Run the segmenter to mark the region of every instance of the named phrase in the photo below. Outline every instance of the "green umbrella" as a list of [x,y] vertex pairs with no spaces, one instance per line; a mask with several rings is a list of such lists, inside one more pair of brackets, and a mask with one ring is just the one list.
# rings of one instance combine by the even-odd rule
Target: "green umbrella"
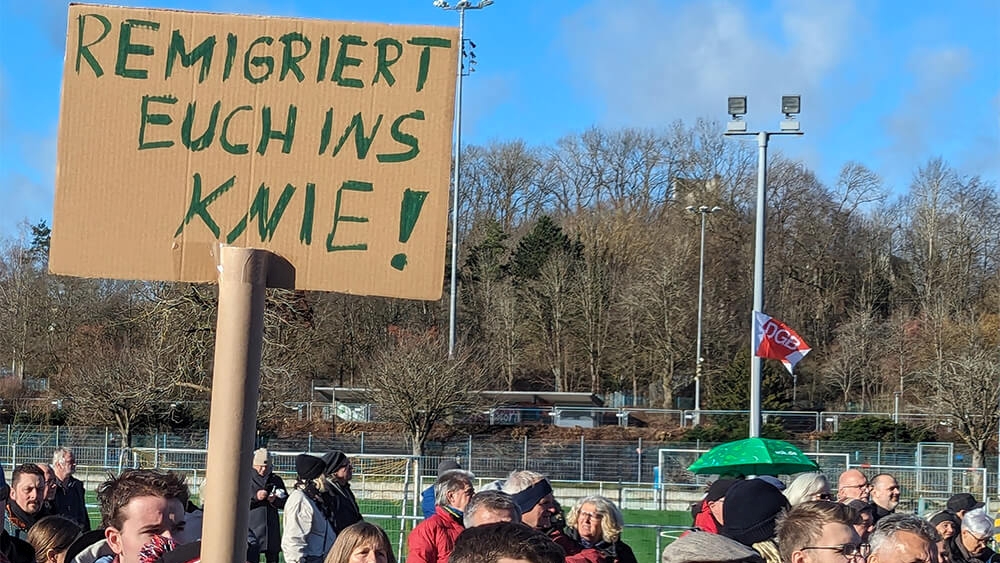
[[699,457],[688,469],[695,474],[744,475],[789,475],[802,472],[818,471],[818,465],[812,460],[805,456],[800,449],[785,441],[755,437],[727,443],[716,446]]

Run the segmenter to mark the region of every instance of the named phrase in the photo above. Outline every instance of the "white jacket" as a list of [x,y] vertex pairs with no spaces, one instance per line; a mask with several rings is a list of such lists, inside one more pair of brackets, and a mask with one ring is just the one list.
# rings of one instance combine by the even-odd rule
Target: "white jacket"
[[336,538],[336,533],[322,513],[300,489],[293,489],[289,494],[284,510],[281,546],[286,563],[298,563],[310,560],[322,561],[331,548]]

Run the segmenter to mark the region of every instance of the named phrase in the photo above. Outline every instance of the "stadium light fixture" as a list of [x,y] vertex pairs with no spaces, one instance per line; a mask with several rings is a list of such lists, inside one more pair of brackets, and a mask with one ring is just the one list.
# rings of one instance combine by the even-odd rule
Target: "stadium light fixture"
[[[453,7],[446,0],[434,0],[433,5],[439,9],[459,11],[459,45],[460,53],[457,72],[455,126],[454,161],[452,189],[450,278],[448,359],[455,357],[457,326],[458,215],[459,205],[459,194],[461,182],[461,146],[463,78],[475,70],[476,58],[473,51],[475,44],[465,38],[464,32],[465,12],[469,10],[480,10],[493,4],[493,0],[481,0],[474,6],[470,0],[460,0]],[[466,56],[470,60],[466,66]],[[467,42],[470,48],[466,49]]]
[[[754,135],[758,140],[757,202],[756,207],[753,306],[750,322],[752,343],[757,312],[763,312],[764,280],[764,251],[765,233],[767,148],[769,137],[773,135],[802,135],[798,121],[793,118],[800,110],[800,96],[783,96],[782,101],[782,111],[788,119],[781,122],[780,132],[761,131],[749,133],[746,129],[746,122],[737,119],[746,113],[746,97],[728,97],[728,112],[736,121],[729,121],[725,135]],[[759,437],[761,428],[761,376],[763,358],[751,356],[751,381],[749,437]],[[734,128],[734,123],[742,126]]]

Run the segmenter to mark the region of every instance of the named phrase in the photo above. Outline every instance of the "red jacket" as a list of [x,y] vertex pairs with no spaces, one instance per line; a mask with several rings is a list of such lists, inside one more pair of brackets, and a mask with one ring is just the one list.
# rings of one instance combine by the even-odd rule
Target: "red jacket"
[[450,513],[444,508],[436,505],[434,515],[419,523],[412,531],[407,538],[408,548],[407,563],[447,563],[448,559],[454,548],[455,540],[464,528],[458,517]]
[[565,559],[566,563],[605,563],[605,556],[593,548],[585,548],[579,543],[558,529],[557,531],[550,532],[549,536],[556,544],[563,548],[566,555]]
[[719,524],[714,518],[708,505],[708,501],[702,501],[701,511],[694,517],[694,527],[703,531],[718,534],[718,530]]

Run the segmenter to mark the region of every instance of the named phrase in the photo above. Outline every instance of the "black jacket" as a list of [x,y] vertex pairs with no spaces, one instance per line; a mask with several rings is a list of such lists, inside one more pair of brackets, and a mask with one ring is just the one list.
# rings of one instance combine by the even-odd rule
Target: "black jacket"
[[331,524],[337,534],[338,534],[345,528],[363,519],[355,497],[350,487],[349,483],[341,484],[336,483],[331,480],[328,482],[329,486],[324,494],[331,509],[332,520]]
[[84,532],[91,530],[91,525],[85,502],[85,488],[83,482],[71,475],[56,488],[53,504],[54,513],[64,516],[78,523]]
[[[287,499],[287,492],[284,482],[278,475],[271,473],[264,478],[254,471],[251,477],[251,493],[249,520],[249,527],[256,537],[261,553],[280,551],[281,538],[280,521],[278,510],[283,508]],[[270,495],[282,490],[280,497],[268,498],[262,501],[257,499],[256,494],[260,490],[265,490]]]
[[957,532],[953,537],[948,540],[947,546],[951,556],[952,563],[992,563],[996,563],[997,559],[994,551],[989,548],[985,548],[983,552],[978,556],[974,556],[967,551],[961,541],[961,532]]
[[35,563],[34,549],[27,541],[13,537],[4,530],[0,529],[0,560],[4,557],[11,563]]

